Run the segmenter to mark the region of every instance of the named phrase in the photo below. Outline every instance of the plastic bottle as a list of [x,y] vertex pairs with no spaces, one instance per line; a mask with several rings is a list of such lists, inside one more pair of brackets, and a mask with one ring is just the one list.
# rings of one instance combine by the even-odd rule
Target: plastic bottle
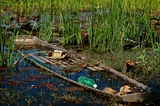
[[91,79],[84,76],[80,76],[78,79],[78,82],[85,85],[92,87],[97,88],[97,84],[95,84],[95,81]]

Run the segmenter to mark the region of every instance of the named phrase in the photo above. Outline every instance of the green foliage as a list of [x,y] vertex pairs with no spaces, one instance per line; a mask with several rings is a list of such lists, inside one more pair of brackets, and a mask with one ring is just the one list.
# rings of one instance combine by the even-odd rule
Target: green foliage
[[153,51],[148,51],[145,49],[144,49],[138,58],[141,64],[140,63],[140,67],[142,67],[142,69],[144,72],[145,73],[153,73],[153,71],[155,75],[155,73],[159,74],[160,66],[159,67],[160,61],[159,62],[160,58],[159,54],[160,50],[160,44],[155,44],[153,47]]
[[[125,46],[133,42],[124,40],[129,39],[135,41],[135,45],[139,45],[139,47],[144,47],[148,45],[152,47],[157,44],[156,38],[157,40],[157,33],[153,27],[155,27],[151,23],[152,14],[155,10],[158,12],[160,8],[160,0],[143,0],[140,2],[137,0],[106,0],[68,0],[70,1],[62,0],[33,0],[18,0],[8,0],[5,2],[3,2],[3,6],[7,6],[11,8],[8,9],[19,13],[20,14],[24,13],[31,14],[29,13],[41,15],[43,14],[44,18],[43,22],[39,24],[41,24],[39,34],[39,38],[49,41],[52,39],[55,28],[54,24],[55,20],[60,25],[56,26],[61,32],[63,44],[73,44],[80,45],[84,43],[84,32],[89,35],[88,40],[90,50],[99,51],[101,52],[122,50],[124,46]],[[85,20],[81,21],[81,16],[83,16],[85,12],[89,11],[90,17],[85,17]],[[84,25],[87,29],[81,29]],[[0,60],[2,58],[1,53]],[[3,45],[1,43],[1,48]],[[3,48],[0,49],[3,51]],[[1,39],[2,42],[2,36]],[[155,16],[158,17],[160,16]]]
[[[3,47],[3,42],[2,44],[3,40],[2,31],[2,27],[0,27],[0,65],[1,67],[3,64],[3,50],[4,52]],[[0,26],[2,25],[1,18],[1,10],[0,13]],[[2,8],[1,4],[0,3],[0,8]],[[0,0],[0,2],[1,2],[1,1]]]
[[49,19],[49,17],[47,14],[44,19],[43,20],[43,21],[40,26],[40,30],[38,36],[39,38],[47,41],[51,41],[52,38],[51,38],[53,35],[53,29],[54,31],[53,25],[53,21]]
[[[17,31],[16,27],[14,27],[12,35],[7,39],[8,36],[4,33],[5,34],[2,34],[2,27],[0,27],[0,67],[2,66],[13,67],[14,65],[14,60],[15,62],[18,57],[19,56],[15,56],[13,60],[14,45],[15,39],[16,39],[18,35],[18,31]],[[1,19],[1,13],[0,15],[0,26],[2,26],[2,19],[1,21],[2,17]],[[6,51],[4,51],[5,45],[8,49],[6,54]],[[7,46],[6,44],[6,40],[8,41],[7,44]],[[5,30],[3,30],[3,31],[7,31]]]

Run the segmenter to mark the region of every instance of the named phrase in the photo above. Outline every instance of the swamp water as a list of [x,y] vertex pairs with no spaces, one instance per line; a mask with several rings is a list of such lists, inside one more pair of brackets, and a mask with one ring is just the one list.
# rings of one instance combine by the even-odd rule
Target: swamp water
[[[75,105],[105,105],[110,103],[106,97],[105,101],[103,97],[98,97],[97,95],[90,91],[85,91],[81,88],[63,80],[52,75],[52,73],[46,72],[46,71],[36,67],[33,64],[26,60],[23,60],[19,65],[17,69],[10,70],[6,68],[6,69],[1,70],[0,76],[1,82],[1,92],[2,98],[0,102],[0,104],[4,106],[11,105],[15,106],[19,105],[40,105],[44,106],[51,105],[68,105],[66,106]],[[82,75],[90,78],[95,80],[95,81],[98,86],[97,88],[103,90],[104,87],[110,87],[118,91],[119,91],[119,89],[122,85],[122,81],[110,76],[103,72],[93,72],[87,69],[84,69],[80,72],[71,72],[67,73],[62,70],[57,69],[53,67],[50,67],[50,69],[66,77],[76,81]],[[39,50],[31,48],[33,49],[27,50],[21,50],[26,53],[31,53],[36,52]]]
[[[0,90],[1,90],[2,99],[0,99],[0,105],[11,105],[15,106],[20,105],[35,105],[33,106],[39,105],[43,106],[50,105],[55,105],[55,106],[59,105],[63,106],[68,105],[66,106],[75,105],[92,105],[90,106],[96,105],[94,106],[103,105],[108,105],[113,104],[112,100],[105,99],[105,100],[101,99],[104,97],[97,97],[94,93],[89,91],[87,92],[82,90],[81,88],[67,82],[58,78],[53,76],[51,73],[44,71],[25,60],[19,65],[19,66],[18,70],[0,70],[0,78],[1,86]],[[119,91],[119,89],[123,84],[124,83],[113,76],[111,76],[104,72],[93,72],[87,69],[85,69],[80,72],[73,72],[67,73],[62,70],[55,69],[54,67],[50,67],[50,69],[71,79],[77,81],[78,78],[83,75],[95,80],[97,85],[98,85],[97,89],[101,89],[101,90],[105,87],[110,87],[118,91]],[[154,87],[159,88],[159,77],[154,78],[147,82],[147,84]],[[30,53],[38,51],[39,50],[31,48],[33,49],[29,50],[24,50],[22,51]],[[83,12],[82,21],[84,17],[86,18],[85,12],[84,14]],[[28,32],[24,31],[23,33],[28,34]],[[5,28],[9,26],[4,26]],[[37,31],[36,29],[35,32]]]
[[[74,85],[57,77],[56,77],[51,73],[41,69],[37,67],[33,64],[26,60],[24,60],[19,64],[18,69],[8,70],[7,68],[1,69],[0,77],[1,87],[1,93],[2,97],[0,103],[1,105],[5,106],[9,105],[14,106],[20,105],[18,106],[25,105],[31,105],[38,106],[36,105],[46,106],[53,105],[58,106],[56,105],[63,106],[69,106],[74,105],[78,106],[87,105],[95,106],[110,105],[114,104],[116,105],[121,105],[119,104],[115,104],[114,100],[102,97],[99,95],[90,91],[85,91],[80,87]],[[118,91],[119,91],[120,87],[126,83],[126,82],[120,80],[114,76],[109,74],[105,72],[94,72],[87,69],[84,69],[80,72],[66,72],[63,70],[58,69],[54,67],[47,66],[55,72],[73,80],[77,81],[80,76],[85,76],[92,79],[96,82],[97,86],[97,89],[103,90],[105,86],[106,87],[110,87]],[[28,50],[23,49],[22,51],[25,53],[31,53],[41,51],[33,47]],[[158,85],[158,84],[157,80],[152,79],[152,81],[149,81],[150,86],[153,86],[153,81],[154,82]],[[41,64],[46,66],[48,65],[46,64]],[[43,54],[37,54],[40,55],[45,55]],[[142,106],[145,104],[143,102]]]

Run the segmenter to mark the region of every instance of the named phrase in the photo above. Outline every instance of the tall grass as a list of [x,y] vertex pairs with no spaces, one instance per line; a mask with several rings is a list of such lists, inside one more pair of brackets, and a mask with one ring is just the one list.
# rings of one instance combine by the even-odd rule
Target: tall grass
[[[0,3],[0,10],[1,8],[0,15],[0,66],[4,65],[3,64],[3,55],[4,47],[3,42],[2,29],[1,24],[2,26],[1,15],[2,9],[2,5]],[[0,1],[1,3],[1,0]]]
[[[17,54],[14,58],[13,55],[14,57],[13,53],[14,55],[14,45],[15,39],[16,39],[18,35],[18,31],[16,27],[13,28],[15,29],[10,28],[10,30],[13,30],[13,32],[8,38],[7,32],[6,34],[7,30],[5,29],[6,30],[2,30],[2,15],[1,17],[2,12],[0,15],[0,67],[6,66],[11,68],[14,67],[14,62],[17,60],[18,56]],[[4,49],[6,45],[7,47],[7,51],[5,50]],[[3,10],[1,6],[1,3],[0,5],[1,11]],[[2,31],[4,32],[2,35]],[[15,24],[14,26],[16,26]]]
[[[107,50],[108,49],[112,50],[119,49],[119,47],[123,47],[125,44],[124,38],[128,38],[137,41],[138,44],[142,46],[142,44],[150,44],[150,42],[152,47],[156,42],[153,39],[153,31],[150,26],[152,25],[150,23],[151,19],[152,3],[153,2],[148,0],[148,2],[143,1],[143,2],[139,4],[138,5],[136,1],[133,2],[129,2],[130,4],[125,0],[124,1],[116,0],[111,0],[110,3],[110,7],[108,8],[110,12],[106,17],[105,14],[99,15],[101,14],[99,14],[94,17],[97,22],[98,25],[99,23],[97,30],[95,27],[94,30],[93,30],[92,26],[89,27],[95,32],[92,32],[97,34],[94,34],[94,38],[89,38],[95,43],[91,46],[89,47],[95,48],[97,45],[103,51],[105,50],[105,46]],[[101,17],[99,20],[99,16]]]
[[70,1],[62,0],[61,1],[55,0],[40,0],[42,1],[36,0],[34,2],[30,0],[26,2],[25,1],[20,1],[16,2],[16,0],[12,0],[7,2],[12,8],[14,3],[15,4],[14,8],[18,8],[22,14],[23,12],[30,13],[34,13],[38,12],[46,17],[50,16],[52,20],[47,19],[43,21],[41,27],[39,37],[48,40],[52,37],[53,25],[53,14],[60,18],[59,19],[60,26],[63,31],[63,40],[64,44],[75,44],[79,45],[79,44],[83,43],[83,29],[81,28],[84,24],[82,23],[80,19],[81,14],[80,10],[85,10],[93,12],[91,18],[86,18],[85,22],[87,27],[86,33],[89,35],[89,46],[91,50],[96,50],[104,52],[109,50],[112,51],[121,49],[129,42],[124,39],[128,39],[136,41],[136,43],[142,47],[148,44],[152,46],[156,44],[156,34],[153,28],[151,28],[151,16],[153,11],[155,10],[159,11],[160,0],[143,0],[140,2],[137,0],[127,1],[129,0],[86,0],[68,0]]
[[[1,56],[0,61],[0,66],[6,66],[12,68],[14,67],[14,63],[17,61],[18,57],[18,53],[17,55],[15,54],[14,53],[15,47],[14,43],[15,45],[15,41],[18,36],[19,31],[17,31],[17,28],[14,28],[14,30],[12,34],[8,37],[8,35],[4,34],[1,34],[0,42],[1,44],[0,58]],[[6,49],[5,51],[4,48]],[[7,32],[6,30],[5,34],[6,32]],[[8,47],[6,48],[4,47]]]
[[[87,32],[89,35],[89,42],[90,46],[89,46],[91,50],[95,49],[99,51],[116,50],[122,49],[123,46],[125,46],[126,41],[123,40],[127,38],[137,41],[137,43],[141,46],[145,45],[146,44],[151,44],[152,46],[156,43],[153,39],[153,31],[150,26],[151,26],[150,23],[151,13],[155,8],[153,2],[159,2],[159,0],[155,1],[150,0],[139,2],[136,0],[131,1],[123,0],[124,1],[116,0],[107,0],[96,1],[98,0],[80,1],[70,1],[64,2],[63,0],[59,2],[55,0],[56,6],[55,7],[61,16],[62,20],[61,22],[62,27],[66,30],[63,30],[63,38],[64,44],[73,44],[76,40],[77,44],[79,44],[83,42],[83,35],[79,35],[84,31],[79,27],[84,26],[79,22],[81,21],[77,21],[78,23],[73,22],[76,20],[72,19],[71,20],[73,13],[72,15],[72,11],[76,13],[76,17],[78,17],[82,14],[78,11],[88,8],[86,9],[92,12],[92,17],[88,19],[85,20],[88,25],[86,26],[88,27]],[[80,4],[84,3],[84,7]],[[106,11],[110,11],[107,14]]]

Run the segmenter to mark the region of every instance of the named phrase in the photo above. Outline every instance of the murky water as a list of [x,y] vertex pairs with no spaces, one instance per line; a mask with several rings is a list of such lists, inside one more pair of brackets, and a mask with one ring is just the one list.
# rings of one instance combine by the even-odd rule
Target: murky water
[[[0,100],[0,104],[5,106],[6,105],[35,105],[33,106],[40,105],[59,105],[63,106],[65,105],[69,106],[74,105],[94,105],[96,106],[101,105],[105,105],[114,104],[112,103],[108,103],[111,101],[106,100],[102,100],[102,98],[98,97],[91,92],[83,91],[81,88],[67,82],[58,78],[53,76],[51,73],[44,71],[25,60],[19,65],[18,71],[17,69],[9,70],[0,70],[0,79],[1,85],[0,89],[2,97]],[[50,69],[71,79],[77,81],[78,78],[83,75],[95,80],[98,87],[97,89],[103,90],[104,87],[110,87],[118,91],[119,91],[120,87],[125,83],[122,81],[117,79],[116,77],[112,76],[105,72],[93,72],[87,69],[85,69],[78,73],[74,72],[67,73],[62,70],[57,69],[54,67],[50,67]],[[29,21],[29,27],[34,27],[36,32],[39,27],[41,27],[36,24],[41,24],[42,21],[47,20],[42,16],[41,16],[39,21],[32,19],[28,20],[28,22],[24,24],[24,28],[21,32],[21,34],[27,34],[29,33],[25,26]],[[19,22],[18,24],[14,19],[9,25],[5,20],[2,24],[3,29],[7,30],[10,29],[4,33],[11,34],[12,36],[13,32],[11,31],[12,25],[12,24],[16,25],[14,27],[18,28],[21,27]],[[160,89],[160,85],[159,76],[157,76],[157,77],[150,80],[147,84],[158,89]],[[80,17],[82,22],[91,17],[92,13],[90,12],[82,12]],[[23,50],[24,52],[29,53],[39,51],[33,47],[28,50]],[[55,21],[57,20],[57,17],[54,17]],[[74,16],[70,17],[74,19]]]
[[[64,105],[68,106],[73,105],[92,105],[99,106],[112,104],[115,103],[111,101],[102,97],[98,96],[94,93],[90,91],[85,91],[81,88],[63,80],[54,76],[49,72],[42,70],[26,60],[23,60],[17,69],[8,70],[4,68],[0,70],[0,77],[1,87],[0,89],[2,97],[1,101],[1,105],[5,105],[9,104],[14,106],[15,105],[50,105],[50,104],[55,105]],[[97,89],[103,90],[104,87],[110,87],[118,91],[119,91],[120,88],[125,82],[116,78],[117,77],[107,74],[109,73],[103,72],[94,72],[87,69],[84,69],[80,72],[64,72],[64,70],[61,70],[54,67],[47,66],[55,72],[60,74],[66,77],[76,81],[82,75],[90,78],[95,80],[97,85],[98,85]],[[148,82],[148,85],[153,86],[157,88],[159,88],[159,80],[158,82],[159,77],[153,79]],[[22,51],[26,53],[31,53],[39,51],[39,50],[34,47],[33,47],[29,49],[23,49]],[[40,50],[44,50],[42,47]],[[48,66],[45,64],[41,64],[43,65]],[[38,54],[41,55],[45,55],[43,54]]]
[[[54,76],[50,73],[40,69],[40,68],[36,67],[32,64],[26,60],[23,60],[19,66],[18,65],[18,69],[8,70],[1,70],[0,76],[1,82],[1,93],[2,97],[1,104],[4,105],[10,104],[11,105],[26,105],[24,104],[33,105],[48,105],[50,104],[55,105],[53,104],[66,105],[68,106],[73,105],[80,105],[85,104],[98,105],[102,105],[107,104],[107,101],[105,101],[95,95],[91,92],[85,91],[81,88],[74,85],[65,81]],[[118,91],[119,89],[122,85],[122,81],[110,76],[106,73],[102,72],[93,72],[89,70],[85,69],[78,73],[74,72],[66,73],[62,70],[57,69],[54,67],[50,67],[51,70],[71,79],[77,81],[77,80],[81,75],[86,76],[95,80],[98,86],[98,89],[102,89],[101,90],[105,87],[111,87],[116,90]],[[37,52],[39,50],[31,48],[33,49],[27,50],[23,50],[23,52],[29,53],[33,52]]]

